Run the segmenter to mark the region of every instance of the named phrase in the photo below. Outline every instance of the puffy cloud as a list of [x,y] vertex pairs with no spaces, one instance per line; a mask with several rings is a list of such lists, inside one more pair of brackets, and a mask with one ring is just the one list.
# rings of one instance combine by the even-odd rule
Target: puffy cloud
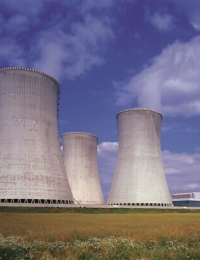
[[[9,67],[12,66],[17,66],[24,67],[26,63],[25,62],[24,55],[25,55],[24,51],[19,44],[18,44],[13,40],[12,42],[7,39],[7,38],[0,41],[0,53],[1,61]],[[9,60],[8,58],[9,56]]]
[[175,123],[168,124],[164,123],[162,126],[162,131],[165,132],[185,132],[189,134],[191,134],[199,132],[200,130],[199,128],[189,125],[185,124]]
[[31,50],[32,55],[36,57],[34,62],[32,66],[33,67],[40,70],[45,72],[51,75],[59,78],[60,74],[62,74],[62,65],[69,54],[65,51],[64,46],[65,38],[66,38],[65,34],[61,31],[56,29],[53,30],[53,29],[39,34],[34,45],[32,47],[32,52]]
[[200,63],[200,36],[198,36],[185,43],[181,43],[177,41],[163,50],[160,55],[151,60],[151,64],[146,66],[141,72],[132,76],[126,83],[118,85],[117,102],[118,104],[123,105],[131,104],[136,101],[140,107],[150,108],[161,111],[163,114],[172,116],[177,115],[191,116],[200,114],[200,75],[199,71]]
[[6,23],[4,27],[4,29],[7,33],[11,33],[13,35],[17,35],[21,33],[29,30],[29,21],[27,17],[28,16],[20,15],[14,15],[6,22],[7,21],[3,21]]
[[[21,0],[17,1],[13,0],[2,0],[0,3],[0,21],[1,25],[0,34],[0,64],[4,67],[9,66],[13,66],[24,67],[28,66],[29,54],[29,49],[26,44],[29,39],[24,38],[25,33],[29,32],[31,26],[36,20],[39,13],[42,9],[43,4],[41,3],[44,1],[40,1],[30,0],[31,1]],[[32,34],[28,37],[31,38]]]
[[198,147],[194,150],[197,152],[200,152],[200,147]]
[[134,38],[137,40],[141,40],[141,37],[137,30],[136,30],[134,34]]
[[94,9],[102,9],[107,8],[113,5],[113,0],[104,0],[98,1],[88,0],[84,0],[82,6],[81,4],[81,8],[83,12],[87,12]]
[[151,17],[150,15],[149,20],[154,27],[159,31],[165,32],[169,31],[173,28],[174,24],[174,17],[172,15],[168,14],[164,14],[157,12],[155,12]]
[[173,153],[169,151],[163,151],[162,154],[163,159],[163,163],[171,194],[181,192],[192,192],[199,191],[200,189],[200,154],[198,153],[191,154],[187,153],[183,153],[179,154],[177,153]]
[[191,126],[186,126],[185,128],[185,132],[191,134],[199,132],[199,128]]
[[[94,10],[102,9],[100,10],[111,7],[116,4],[115,0],[103,0],[99,1],[89,0],[84,0],[82,3],[81,8],[83,12],[87,12],[88,11],[96,9]],[[134,3],[136,1],[134,0],[118,0],[118,4],[120,2]]]
[[100,20],[88,14],[82,23],[78,22],[73,24],[71,27],[71,34],[65,33],[65,31],[58,27],[52,28],[51,30],[41,33],[40,34],[33,49],[33,54],[39,56],[33,64],[34,67],[52,75],[59,79],[63,75],[69,78],[73,78],[79,76],[83,74],[94,66],[100,65],[105,61],[102,57],[102,51],[106,42],[112,39],[113,35],[112,31],[109,24],[109,20],[107,18],[103,18]]
[[46,1],[46,0],[25,0],[1,0],[0,6],[6,10],[8,12],[20,14],[31,15],[36,15],[40,12],[43,7],[43,6]]
[[1,26],[0,31],[0,63],[5,65],[3,66],[17,66],[21,67],[26,66],[25,51],[23,47],[16,38],[21,34],[29,30],[28,20],[26,16],[20,15],[14,15],[7,19],[1,14],[0,15],[0,22]]
[[[52,75],[59,79],[61,76],[70,78],[74,78],[83,74],[95,66],[101,65],[104,61],[104,53],[107,43],[114,38],[110,17],[106,11],[110,9],[113,5],[113,0],[101,1],[94,5],[94,1],[88,0],[82,1],[78,0],[71,3],[71,1],[43,0],[39,1],[31,0],[21,0],[17,1],[11,0],[6,1],[2,0],[0,4],[1,11],[0,16],[1,27],[0,30],[0,47],[2,48],[0,52],[1,66],[18,66],[26,66],[36,68]],[[53,7],[56,11],[50,16]],[[7,46],[4,44],[7,40]],[[11,51],[15,49],[16,53]],[[49,10],[47,18],[47,10]],[[16,50],[18,47],[18,55]],[[25,57],[24,53],[28,54]],[[10,62],[4,62],[5,60]]]
[[102,183],[109,183],[111,184],[114,172],[116,162],[118,147],[118,143],[116,142],[103,142],[99,145],[98,146],[98,150],[97,148],[99,164],[100,178]]
[[[187,153],[174,153],[166,150],[162,152],[162,156],[164,169],[168,183],[169,189],[172,194],[178,192],[192,192],[200,190],[200,155],[198,152],[193,154]],[[118,144],[117,142],[102,142],[98,147],[99,171],[104,193],[107,196],[109,192],[113,178],[114,174],[117,156]]]
[[173,123],[169,124],[163,124],[161,129],[163,133],[164,132],[179,132],[183,130],[183,126],[180,124],[176,123]]
[[103,192],[106,199],[107,199],[111,187],[112,179],[113,179],[116,162],[118,147],[118,143],[116,142],[101,142],[103,143],[99,144],[97,149],[98,155],[98,159],[99,173],[100,179],[102,186]]
[[183,12],[188,17],[189,21],[189,22],[193,27],[195,29],[199,31],[200,31],[200,17],[199,13],[200,7],[200,1],[198,0],[191,0],[193,1],[185,0],[178,1],[176,0],[170,0],[177,8],[177,10],[179,10]]
[[99,146],[98,144],[97,152],[98,150],[98,155],[102,155],[105,156],[105,154],[110,153],[108,154],[113,153],[115,156],[118,148],[118,142],[102,142]]
[[[4,45],[4,39],[8,39],[8,48],[14,43],[19,49],[17,57],[13,62],[13,52],[6,51],[6,59],[4,59],[5,55],[0,56],[0,66],[25,66],[41,70],[55,77],[60,80],[61,76],[73,79],[84,74],[96,66],[102,65],[105,61],[105,52],[110,42],[114,39],[113,26],[115,21],[111,14],[117,9],[114,0],[103,0],[99,1],[87,0],[77,0],[73,1],[67,0],[17,0],[2,0],[0,3],[0,21],[1,25],[0,32],[0,46]],[[124,2],[133,4],[134,0],[120,0],[117,7]],[[10,62],[3,62],[6,60]]]
[[59,125],[66,125],[67,123],[67,121],[63,119],[59,119],[58,121]]

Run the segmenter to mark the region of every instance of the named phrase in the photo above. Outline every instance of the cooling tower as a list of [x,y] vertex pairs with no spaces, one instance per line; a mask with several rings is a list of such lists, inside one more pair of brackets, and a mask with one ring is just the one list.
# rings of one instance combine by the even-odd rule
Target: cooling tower
[[86,133],[76,132],[66,133],[62,135],[63,145],[63,156],[65,167],[67,174],[73,197],[76,203],[81,204],[104,204],[104,200],[100,184],[98,175],[97,158],[97,144],[98,138],[94,135]]
[[162,116],[160,113],[147,109],[129,109],[119,112],[117,115],[118,122],[119,140],[118,154],[116,168],[114,178],[108,200],[108,204],[142,206],[172,206],[172,204],[167,185],[163,168],[161,156],[160,135]]
[[57,116],[59,85],[55,79],[50,76],[35,70],[20,68],[8,68],[0,70],[0,202],[17,203],[41,203],[72,204],[73,200],[65,170],[59,143]]

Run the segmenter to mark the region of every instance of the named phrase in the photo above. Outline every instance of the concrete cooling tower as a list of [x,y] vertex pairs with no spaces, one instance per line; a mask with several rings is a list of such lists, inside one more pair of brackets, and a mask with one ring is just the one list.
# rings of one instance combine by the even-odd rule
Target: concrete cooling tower
[[50,76],[35,70],[20,68],[8,68],[0,70],[0,203],[43,203],[72,204],[73,200],[65,170],[59,143],[57,116],[59,85],[55,79]]
[[62,135],[63,145],[63,156],[65,167],[67,174],[69,182],[75,203],[82,204],[104,204],[104,200],[100,184],[98,175],[97,158],[97,144],[98,138],[94,135],[86,133],[76,132],[66,133]]
[[161,113],[147,109],[129,109],[117,113],[119,137],[119,144],[116,168],[114,178],[108,200],[108,204],[115,205],[151,206],[172,206],[171,198],[170,197],[161,159],[160,134],[162,117]]

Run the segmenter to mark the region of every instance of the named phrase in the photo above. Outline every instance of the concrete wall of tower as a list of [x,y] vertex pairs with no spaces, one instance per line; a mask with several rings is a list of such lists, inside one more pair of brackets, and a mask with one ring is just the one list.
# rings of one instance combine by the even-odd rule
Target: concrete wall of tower
[[160,135],[162,116],[160,113],[147,109],[128,109],[117,114],[119,137],[119,144],[116,168],[114,178],[108,200],[108,204],[147,206],[170,206],[172,204],[162,164],[160,142]]
[[97,144],[98,138],[94,135],[86,133],[74,132],[72,133],[66,133],[62,135],[63,145],[63,156],[65,167],[72,192],[75,202],[79,204],[104,204],[104,200],[99,180],[97,162]]
[[50,76],[38,71],[34,70],[19,68],[10,68],[0,70],[0,197],[1,201],[8,200],[22,201],[27,200],[56,200],[56,203],[73,203],[73,200],[65,170],[59,143],[57,119],[57,112],[59,85],[55,79]]

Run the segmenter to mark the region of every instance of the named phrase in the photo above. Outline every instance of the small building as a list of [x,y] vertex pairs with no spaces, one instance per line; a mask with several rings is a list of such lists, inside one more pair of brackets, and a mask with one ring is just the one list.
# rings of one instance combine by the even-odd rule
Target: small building
[[200,207],[200,192],[194,192],[190,193],[175,193],[172,197],[172,201],[174,206],[187,207]]

